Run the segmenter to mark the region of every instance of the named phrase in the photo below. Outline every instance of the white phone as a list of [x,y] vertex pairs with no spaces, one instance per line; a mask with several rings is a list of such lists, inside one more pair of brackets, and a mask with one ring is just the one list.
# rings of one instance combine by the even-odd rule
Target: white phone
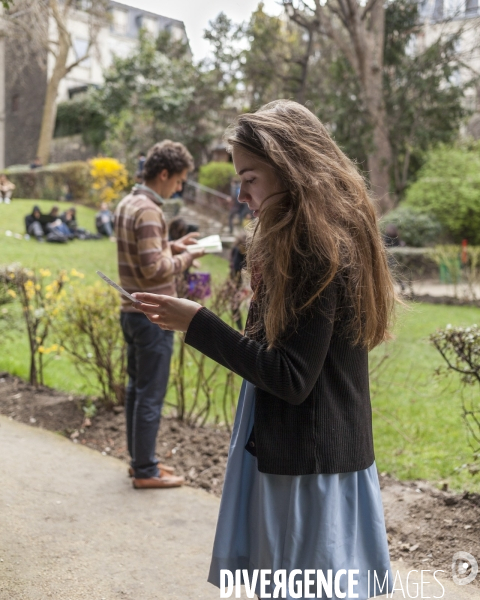
[[139,301],[121,287],[104,274],[101,271],[97,270],[96,273],[107,283],[127,298],[133,302],[137,302]]

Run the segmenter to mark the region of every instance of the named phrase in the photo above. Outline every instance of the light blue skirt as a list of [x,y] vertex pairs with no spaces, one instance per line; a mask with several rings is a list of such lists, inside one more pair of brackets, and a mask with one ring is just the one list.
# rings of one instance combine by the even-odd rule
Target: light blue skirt
[[[354,577],[358,582],[353,589],[360,600],[384,594],[392,589],[392,579],[381,495],[375,463],[365,470],[347,473],[294,476],[265,474],[258,471],[256,458],[246,451],[245,447],[253,426],[255,397],[253,384],[243,381],[232,436],[208,582],[221,587],[220,570],[225,569],[234,573],[238,569],[248,569],[250,582],[255,569],[268,569],[274,571],[285,570],[289,573],[296,569],[322,570],[326,578],[329,569],[335,574],[342,570],[360,570]],[[347,577],[342,575],[339,579],[339,586],[343,594],[347,592]],[[389,583],[383,589],[376,582],[383,583],[387,574]],[[272,594],[275,587],[273,583],[267,591]],[[256,593],[260,596],[260,588],[257,584]]]

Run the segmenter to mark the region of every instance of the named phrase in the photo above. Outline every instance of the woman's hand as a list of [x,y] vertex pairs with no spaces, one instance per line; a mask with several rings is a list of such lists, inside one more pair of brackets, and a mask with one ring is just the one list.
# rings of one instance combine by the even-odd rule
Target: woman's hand
[[146,293],[134,293],[133,296],[139,301],[133,304],[133,306],[144,313],[152,323],[159,325],[162,329],[186,332],[195,314],[203,306],[198,303],[185,299],[176,298],[169,296]]

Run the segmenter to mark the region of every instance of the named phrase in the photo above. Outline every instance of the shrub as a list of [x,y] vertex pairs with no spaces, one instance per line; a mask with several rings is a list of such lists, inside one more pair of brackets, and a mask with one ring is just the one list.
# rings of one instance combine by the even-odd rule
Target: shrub
[[402,205],[388,213],[381,219],[381,228],[383,232],[387,224],[394,224],[399,230],[400,239],[408,246],[415,247],[423,247],[439,241],[440,236],[442,232],[442,226],[436,217],[432,214],[422,213],[407,206]]
[[90,173],[92,180],[92,187],[94,191],[94,198],[97,204],[104,202],[109,203],[118,199],[119,195],[127,188],[128,182],[128,174],[124,165],[114,158],[98,157],[89,161],[90,167]]
[[455,242],[459,242],[463,239],[467,239],[470,243],[476,245],[480,244],[480,153],[479,148],[475,146],[471,149],[442,146],[430,152],[424,165],[420,170],[418,178],[407,190],[405,204],[420,211],[434,215],[452,236]]
[[[223,421],[229,429],[234,417],[241,380],[236,374],[216,363],[212,363],[206,356],[185,343],[185,333],[177,333],[176,349],[172,358],[170,377],[170,385],[174,388],[176,400],[176,417],[193,425],[200,423],[204,425],[208,420]],[[213,288],[208,307],[234,327],[242,303],[248,302],[249,294],[239,289],[233,280],[227,279],[222,285]],[[190,298],[200,303],[205,303],[201,293],[193,297],[189,295],[191,291],[183,279],[176,283],[178,296]]]
[[201,167],[200,167],[198,180],[200,184],[218,191],[229,194],[230,192],[230,180],[235,174],[235,169],[232,163],[226,162],[211,162]]
[[[460,374],[462,385],[467,386],[480,384],[480,327],[475,325],[465,328],[448,326],[429,337],[431,341],[439,352],[447,365],[447,369]],[[462,408],[464,420],[471,438],[475,458],[480,458],[480,407],[479,394],[472,396],[468,402],[462,394]],[[478,466],[471,465],[469,471],[473,474],[480,473]],[[437,374],[443,375],[440,369]]]
[[19,198],[29,198],[53,200],[62,200],[67,199],[67,194],[71,195],[71,200],[82,201],[87,201],[91,194],[91,178],[88,163],[80,161],[76,161],[58,164],[52,164],[33,170],[28,166],[23,165],[10,167],[3,171],[12,182],[16,185],[15,196]]
[[64,295],[63,285],[69,279],[64,272],[60,272],[55,278],[48,269],[41,269],[37,272],[15,266],[4,269],[1,276],[3,280],[11,282],[10,294],[15,298],[19,298],[27,331],[30,356],[30,363],[29,380],[32,385],[38,386],[44,383],[43,375],[45,363],[44,358],[50,354],[57,354],[63,350],[57,343],[47,348],[46,342],[51,330],[52,320],[55,316],[59,299]]
[[97,150],[106,138],[107,128],[106,118],[96,100],[95,94],[87,93],[87,95],[58,104],[57,109],[54,137],[61,137],[81,134],[85,144],[91,146]]
[[95,379],[101,389],[103,401],[109,406],[124,403],[126,372],[126,346],[118,317],[120,305],[120,300],[117,292],[99,282],[92,286],[73,285],[66,296],[58,305],[58,314],[55,320],[54,329],[58,342],[71,357],[76,368],[82,377]]
[[16,302],[17,295],[12,278],[12,269],[5,268],[0,270],[0,344],[6,340],[14,336],[19,328],[19,323],[12,306]]

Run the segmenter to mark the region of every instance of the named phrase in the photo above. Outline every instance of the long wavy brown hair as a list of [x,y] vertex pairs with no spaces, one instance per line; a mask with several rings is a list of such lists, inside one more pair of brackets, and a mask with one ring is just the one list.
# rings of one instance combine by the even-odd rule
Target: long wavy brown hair
[[368,193],[366,183],[354,164],[336,145],[321,122],[305,107],[293,101],[278,100],[265,105],[254,113],[242,114],[226,132],[225,137],[229,150],[237,145],[273,167],[286,192],[262,210],[261,218],[252,223],[247,251],[247,270],[254,280],[260,274],[255,297],[257,327],[263,329],[269,348],[278,345],[282,335],[296,322],[300,313],[312,305],[334,278],[341,278],[343,302],[348,317],[346,325],[354,342],[370,349],[389,338],[396,296],[374,207]]

